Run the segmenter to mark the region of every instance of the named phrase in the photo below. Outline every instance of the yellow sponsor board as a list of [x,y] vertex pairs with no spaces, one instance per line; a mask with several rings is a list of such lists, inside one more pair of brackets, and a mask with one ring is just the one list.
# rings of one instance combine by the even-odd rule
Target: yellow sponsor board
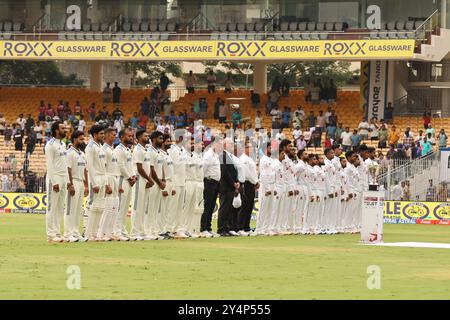
[[414,224],[431,224],[450,225],[450,202],[417,202],[395,201],[386,201],[384,211],[384,222],[387,223]]
[[324,40],[322,41],[0,41],[0,59],[61,60],[196,60],[287,60],[310,59],[353,60],[376,59],[409,59],[413,57],[415,40]]

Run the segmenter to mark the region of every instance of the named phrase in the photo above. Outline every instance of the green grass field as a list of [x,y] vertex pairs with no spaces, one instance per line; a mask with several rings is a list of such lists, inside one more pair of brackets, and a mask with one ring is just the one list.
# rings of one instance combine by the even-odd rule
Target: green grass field
[[[0,214],[0,299],[450,299],[450,251],[446,249],[371,247],[358,245],[359,235],[263,237],[202,239],[123,243],[97,243],[47,244],[44,230],[44,215]],[[444,226],[384,225],[385,242],[409,241],[450,243],[450,227]],[[71,265],[78,265],[81,269],[81,290],[70,290],[66,288],[67,268]],[[381,290],[369,290],[366,285],[367,269],[371,264],[381,267]]]

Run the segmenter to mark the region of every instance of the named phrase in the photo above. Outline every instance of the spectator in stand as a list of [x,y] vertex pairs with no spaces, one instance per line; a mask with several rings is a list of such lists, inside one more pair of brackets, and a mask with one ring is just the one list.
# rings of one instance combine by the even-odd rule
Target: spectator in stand
[[161,75],[160,80],[160,86],[162,91],[165,92],[167,89],[170,83],[170,81],[164,71]]
[[227,93],[231,93],[232,91],[232,85],[233,85],[231,72],[228,72],[227,75],[227,77],[224,84],[224,92]]
[[256,112],[255,123],[255,129],[257,132],[262,129],[262,119],[261,112],[259,110]]
[[[123,118],[123,113],[120,109],[119,106],[116,106],[116,109],[113,111],[112,116],[113,120],[117,120],[121,118],[122,116]],[[119,129],[118,133],[120,131]]]
[[446,202],[448,199],[449,194],[448,193],[448,186],[446,182],[441,182],[439,186],[439,188],[437,194],[437,201]]
[[323,131],[324,133],[326,126],[326,119],[325,114],[324,116],[322,109],[321,111],[320,109],[319,114],[317,117],[317,122],[316,126],[320,127],[322,133]]
[[44,121],[45,119],[46,111],[46,107],[44,101],[41,100],[40,103],[38,110],[38,120],[40,121]]
[[6,127],[6,119],[3,114],[4,113],[0,113],[0,135],[3,135],[4,133],[4,131]]
[[387,159],[389,159],[389,160],[393,158],[396,152],[395,147],[394,145],[389,145],[389,149],[386,154]]
[[103,91],[103,103],[105,104],[109,104],[111,101],[111,95],[112,91],[110,87],[110,82],[106,83],[106,86]]
[[119,116],[121,117],[115,118],[114,123],[114,128],[115,128],[117,132],[119,132],[125,127],[123,119],[123,116]]
[[414,137],[412,132],[410,128],[411,127],[407,127],[404,133],[403,138],[403,144],[405,147],[406,148],[410,148],[413,146],[414,142]]
[[214,119],[219,119],[219,110],[221,102],[220,96],[219,98],[218,96],[214,105],[214,109],[213,116]]
[[282,124],[281,122],[282,128],[289,128],[290,126],[291,110],[286,106],[283,111],[281,116],[282,118]]
[[297,150],[305,150],[307,146],[307,141],[305,139],[304,135],[301,135],[299,139],[298,139],[296,144]]
[[327,103],[328,99],[328,92],[327,81],[326,79],[320,80],[322,79],[318,79],[319,95],[319,99],[321,104],[323,104]]
[[402,184],[403,191],[402,196],[402,201],[409,201],[411,200],[411,196],[410,185],[409,181],[403,181]]
[[44,131],[41,125],[41,123],[39,120],[34,127],[33,130],[34,133],[36,138],[36,143],[39,143],[40,146],[42,146],[43,138],[43,133]]
[[324,148],[331,148],[333,146],[333,142],[334,142],[332,138],[327,134],[326,133],[326,137],[324,143]]
[[200,117],[202,119],[206,119],[207,117],[208,104],[206,98],[201,98],[199,99]]
[[197,114],[195,112],[193,107],[191,105],[191,107],[188,113],[187,114],[187,122],[188,126],[192,127],[197,119]]
[[308,117],[308,125],[309,129],[314,128],[315,128],[317,119],[316,118],[313,111],[311,111]]
[[[164,114],[164,118],[165,122],[167,122],[170,115],[172,114],[173,110],[172,105],[170,103],[166,103],[168,104],[165,104],[163,108]],[[173,122],[174,124],[176,123],[174,122]]]
[[1,179],[1,191],[4,192],[11,192],[11,183],[7,174],[2,174]]
[[389,137],[389,133],[385,125],[383,123],[383,126],[382,124],[378,133],[378,137],[379,141],[378,146],[379,148],[383,149],[387,147],[387,142]]
[[299,105],[295,111],[294,110],[293,121],[293,125],[294,127],[299,126],[303,128],[304,123],[306,116],[306,115],[303,109],[302,110],[302,106]]
[[190,93],[194,93],[194,88],[196,81],[196,79],[192,71],[192,69],[187,76],[185,80],[186,88],[189,94]]
[[165,122],[168,123],[172,123],[174,125],[178,124],[177,123],[177,118],[174,111],[172,110],[169,115],[167,119],[165,119]]
[[320,90],[319,83],[320,82],[316,81],[311,88],[310,92],[311,98],[311,102],[314,106],[315,105],[319,104],[320,100]]
[[337,87],[333,79],[330,79],[329,86],[328,103],[334,104],[336,102],[337,98]]
[[370,120],[369,129],[369,137],[371,141],[375,141],[378,140],[379,132],[379,128],[376,122],[377,119],[374,117]]
[[231,117],[232,122],[233,126],[234,131],[235,130],[238,128],[242,128],[242,115],[239,109],[237,108],[233,110]]
[[402,196],[403,192],[403,188],[402,187],[399,183],[400,182],[396,181],[395,182],[391,189],[391,196],[394,201],[401,201]]
[[208,73],[207,80],[206,78],[207,82],[208,93],[215,93],[216,82],[217,80],[213,70],[210,70]]
[[82,108],[80,104],[80,101],[76,101],[76,103],[74,107],[74,113],[77,114],[82,114]]
[[155,125],[160,125],[158,124],[162,123],[163,119],[159,113],[157,113],[152,120]]
[[433,146],[437,145],[436,144],[436,141],[434,137],[431,133],[428,133],[427,135],[427,139],[429,143]]
[[368,140],[369,136],[369,132],[370,126],[366,119],[364,117],[358,126],[359,134],[363,140]]
[[141,129],[146,130],[148,121],[149,120],[148,116],[141,112],[141,113],[139,117],[138,125],[138,129]]
[[260,106],[260,96],[257,92],[256,94],[253,90],[250,91],[251,95],[251,101],[253,108],[259,108]]
[[[129,119],[129,126],[134,129],[137,129],[138,127],[138,123],[139,121],[137,112],[134,112],[132,116]],[[143,113],[142,110],[141,112]]]
[[339,125],[336,130],[335,135],[335,139],[337,144],[342,144],[342,137],[341,137],[343,132],[345,132],[345,130],[342,123],[339,123]]
[[426,136],[421,143],[421,156],[423,157],[432,152],[432,146],[430,142],[428,140]]
[[88,113],[89,113],[89,117],[90,121],[94,121],[97,115],[96,107],[95,103],[92,103],[89,108]]
[[424,129],[426,130],[428,129],[430,124],[431,124],[432,119],[431,112],[425,112],[423,116],[423,121]]
[[312,128],[303,132],[304,139],[306,143],[306,145],[308,148],[311,144],[312,140],[311,141],[312,137],[312,133],[315,128]]
[[150,104],[147,97],[144,97],[142,101],[141,102],[140,107],[140,111],[147,115],[148,116],[150,116]]
[[353,151],[357,151],[357,150],[361,144],[362,140],[362,136],[358,133],[358,130],[354,129],[353,133],[350,138],[351,140],[351,146],[353,150]]
[[159,87],[157,86],[156,86],[151,90],[150,95],[150,100],[155,103],[157,103],[159,98],[159,96],[161,92]]
[[13,133],[14,137],[15,145],[15,150],[18,151],[23,151],[23,131],[20,126],[18,126],[15,128],[15,132]]
[[186,125],[186,117],[184,113],[180,111],[176,119],[176,125],[177,129],[180,129],[185,127]]
[[320,148],[321,146],[322,128],[317,125],[312,133],[312,137],[314,148]]
[[219,123],[226,123],[227,119],[227,106],[221,99],[221,102],[219,106]]
[[288,97],[289,96],[290,88],[290,84],[286,78],[283,78],[283,81],[281,85],[282,96],[284,97]]
[[101,111],[100,110],[99,116],[98,114],[100,120],[105,120],[105,121],[109,119],[109,113],[106,106],[105,105]]
[[394,145],[394,147],[396,146],[400,139],[400,133],[397,131],[396,126],[392,126],[392,129],[389,135],[388,141],[389,145]]
[[335,111],[333,110],[331,110],[331,115],[328,116],[327,134],[329,135],[332,140],[336,140],[336,135],[337,125],[338,119],[336,114],[335,116]]
[[448,138],[446,134],[444,129],[441,129],[439,134],[438,137],[439,143],[439,147],[440,149],[448,147],[447,146],[447,142]]
[[394,109],[391,102],[389,102],[386,108],[385,113],[384,120],[385,120],[387,124],[392,124],[393,117],[393,113]]
[[26,120],[23,116],[23,114],[20,114],[16,122],[18,126],[19,126],[22,131],[24,131],[26,126]]
[[268,96],[269,96],[268,103],[269,101],[269,106],[268,113],[270,113],[272,109],[273,109],[275,105],[278,105],[280,99],[280,95],[279,91],[275,90],[272,89],[269,93]]
[[122,91],[118,84],[118,82],[115,82],[114,85],[113,90],[112,88],[113,102],[115,104],[119,104],[121,99],[121,95]]
[[281,96],[281,83],[279,77],[280,76],[275,76],[275,77],[272,83],[271,87],[271,91],[277,91]]
[[275,123],[278,125],[278,121],[281,119],[282,113],[278,108],[278,107],[276,104],[272,110],[271,110],[270,114],[272,117],[272,129]]
[[308,79],[304,85],[304,95],[305,103],[308,103],[312,101],[311,98],[311,91],[313,86],[310,80],[309,81]]
[[436,134],[435,127],[434,129],[431,123],[429,123],[427,128],[425,132],[428,137],[428,134],[430,134],[434,137]]
[[54,110],[53,109],[51,104],[49,103],[47,107],[46,114],[47,117],[53,118],[55,114]]
[[27,156],[31,156],[35,149],[36,141],[36,134],[33,133],[28,136],[27,141],[26,150],[26,154]]

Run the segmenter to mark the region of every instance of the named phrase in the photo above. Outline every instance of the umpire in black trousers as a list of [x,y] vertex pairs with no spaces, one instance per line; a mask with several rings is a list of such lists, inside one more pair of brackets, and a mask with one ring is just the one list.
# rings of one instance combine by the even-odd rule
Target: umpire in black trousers
[[235,193],[240,187],[238,180],[238,172],[231,155],[227,150],[233,150],[233,143],[231,140],[225,139],[224,150],[221,156],[221,163],[220,167],[221,171],[221,176],[219,188],[220,198],[220,206],[218,214],[218,233],[222,236],[230,236],[231,221],[232,213],[236,210],[232,205]]

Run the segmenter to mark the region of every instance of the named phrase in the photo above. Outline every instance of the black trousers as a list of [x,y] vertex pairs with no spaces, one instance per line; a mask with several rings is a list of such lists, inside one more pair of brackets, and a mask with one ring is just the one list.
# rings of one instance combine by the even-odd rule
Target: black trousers
[[204,189],[203,193],[204,203],[204,210],[201,219],[201,225],[200,232],[207,231],[212,231],[211,224],[212,216],[215,208],[216,202],[219,192],[219,182],[214,180],[210,180],[204,179]]
[[231,230],[232,224],[232,218],[236,210],[232,205],[233,200],[234,196],[234,191],[226,191],[220,193],[220,206],[218,214],[218,234],[227,233]]
[[248,181],[245,181],[244,188],[242,200],[242,205],[239,212],[239,229],[247,232],[250,231],[250,225],[251,217],[253,210],[256,191],[255,186]]

